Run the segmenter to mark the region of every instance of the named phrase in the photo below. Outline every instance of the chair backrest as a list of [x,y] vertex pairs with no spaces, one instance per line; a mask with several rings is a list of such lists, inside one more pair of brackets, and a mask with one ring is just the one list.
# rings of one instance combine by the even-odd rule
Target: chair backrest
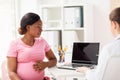
[[103,77],[103,79],[101,80],[120,80],[120,56],[116,57],[112,57],[110,58],[106,67],[105,70]]
[[2,80],[10,80],[8,75],[7,68],[7,62],[8,61],[4,60],[1,65],[1,68]]

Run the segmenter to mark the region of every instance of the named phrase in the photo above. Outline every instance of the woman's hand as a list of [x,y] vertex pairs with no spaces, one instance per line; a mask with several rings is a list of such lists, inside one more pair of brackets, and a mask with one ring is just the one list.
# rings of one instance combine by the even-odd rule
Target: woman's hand
[[36,64],[33,65],[33,67],[36,71],[40,72],[40,71],[45,69],[47,67],[48,63],[48,62],[41,61],[37,61]]
[[75,70],[78,72],[80,72],[86,74],[87,71],[91,69],[90,68],[84,67],[79,67]]
[[40,71],[45,69],[47,67],[52,67],[56,65],[57,61],[57,60],[54,54],[51,49],[47,52],[46,51],[46,56],[48,60],[48,62],[41,61],[37,61],[36,64],[33,65],[33,67],[36,71],[40,72]]

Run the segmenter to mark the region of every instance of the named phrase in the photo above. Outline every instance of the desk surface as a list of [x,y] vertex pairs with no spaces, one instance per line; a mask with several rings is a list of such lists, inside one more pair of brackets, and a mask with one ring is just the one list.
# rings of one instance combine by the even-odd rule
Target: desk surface
[[77,72],[74,70],[60,69],[56,68],[58,67],[54,67],[52,68],[48,68],[48,70],[52,77],[53,77],[57,80],[86,80],[85,76],[84,75],[84,74]]

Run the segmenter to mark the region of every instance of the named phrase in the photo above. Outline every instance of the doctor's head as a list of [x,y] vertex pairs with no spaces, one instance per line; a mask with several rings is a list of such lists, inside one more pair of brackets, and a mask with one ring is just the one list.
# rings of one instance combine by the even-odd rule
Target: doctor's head
[[119,33],[120,35],[120,7],[118,7],[113,10],[112,11],[109,16],[111,23],[111,31],[114,37],[118,35]]

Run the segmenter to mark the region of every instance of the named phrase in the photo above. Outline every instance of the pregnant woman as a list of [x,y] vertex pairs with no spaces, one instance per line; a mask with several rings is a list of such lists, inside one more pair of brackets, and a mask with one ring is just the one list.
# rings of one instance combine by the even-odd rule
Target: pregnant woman
[[[44,80],[44,69],[48,67],[52,67],[55,66],[57,61],[56,58],[49,45],[44,38],[40,37],[42,30],[42,22],[39,16],[40,15],[38,15],[34,13],[27,13],[22,17],[19,30],[18,30],[21,35],[23,35],[22,37],[12,41],[8,50],[7,57],[7,63],[9,78],[12,80]],[[43,61],[43,60],[45,57],[46,56],[48,60],[49,61]]]

